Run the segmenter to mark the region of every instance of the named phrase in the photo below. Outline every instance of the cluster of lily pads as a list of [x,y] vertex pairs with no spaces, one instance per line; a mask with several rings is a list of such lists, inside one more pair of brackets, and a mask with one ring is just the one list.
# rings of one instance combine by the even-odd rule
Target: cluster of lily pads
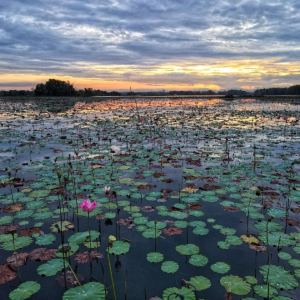
[[[126,99],[77,104],[66,112],[51,114],[39,106],[26,103],[2,107],[0,138],[1,159],[0,182],[0,244],[0,282],[3,286],[0,296],[17,300],[43,295],[43,299],[78,299],[144,299],[245,299],[269,299],[280,300],[297,299],[300,274],[300,222],[299,113],[297,104],[276,102],[207,100]],[[88,198],[95,204],[91,210],[85,210],[80,204]],[[111,234],[117,238],[112,244],[109,240]],[[49,286],[56,287],[45,294]]]

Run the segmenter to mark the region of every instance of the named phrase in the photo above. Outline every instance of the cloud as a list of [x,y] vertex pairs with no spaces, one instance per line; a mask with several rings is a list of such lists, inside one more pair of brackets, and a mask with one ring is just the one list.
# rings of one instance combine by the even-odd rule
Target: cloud
[[[175,84],[181,81],[192,85],[204,79],[196,73],[180,74],[176,73],[170,74],[148,75],[142,74],[157,69],[164,64],[183,65],[195,64],[201,66],[208,60],[213,67],[213,60],[227,60],[230,66],[237,58],[243,65],[242,60],[259,60],[262,67],[273,58],[284,62],[297,64],[299,71],[300,51],[299,32],[300,22],[300,6],[298,0],[271,0],[267,1],[259,0],[231,0],[167,0],[163,1],[155,0],[102,0],[98,1],[86,0],[72,0],[61,2],[54,0],[3,0],[0,5],[0,73],[65,75],[74,77],[99,78],[106,80],[132,80],[152,84],[170,83],[170,79]],[[241,70],[239,74],[226,74],[227,78],[231,79],[234,84],[239,84],[236,78],[248,79]],[[230,80],[222,78],[224,85],[220,82],[217,74],[215,78],[210,78],[211,82],[230,88]],[[121,75],[115,73],[115,68],[121,65],[126,70]],[[272,85],[274,72],[268,78],[263,84]],[[94,66],[108,67],[105,72],[96,70]],[[273,68],[279,64],[273,59]],[[138,70],[136,77],[132,70]],[[282,79],[278,75],[277,82]],[[297,80],[291,75],[292,80]]]

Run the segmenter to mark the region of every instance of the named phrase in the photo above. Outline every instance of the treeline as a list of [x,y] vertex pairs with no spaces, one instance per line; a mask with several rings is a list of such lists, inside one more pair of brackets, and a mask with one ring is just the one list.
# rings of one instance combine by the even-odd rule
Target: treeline
[[98,90],[94,90],[91,88],[86,88],[82,90],[75,90],[75,89],[71,83],[67,81],[67,82],[54,79],[49,79],[44,85],[43,83],[36,85],[36,87],[34,90],[34,95],[37,96],[52,96],[50,97],[57,96],[84,96],[88,97],[93,96],[120,96],[121,94],[117,92],[109,92]]
[[300,85],[295,85],[287,88],[275,88],[259,89],[254,91],[254,95],[258,96],[273,95],[300,95]]
[[5,90],[1,90],[0,92],[0,96],[32,96],[34,95],[34,91],[26,90],[11,90],[7,91]]
[[121,96],[121,93],[113,91],[114,92],[109,92],[98,90],[94,90],[91,88],[87,88],[80,90],[75,90],[74,86],[68,81],[63,81],[54,79],[50,79],[45,83],[41,83],[36,85],[36,87],[31,90],[18,90],[0,91],[0,96],[47,96],[51,97],[62,96],[84,96],[88,97],[93,96]]
[[36,85],[36,87],[31,90],[18,90],[0,91],[0,96],[47,96],[51,97],[60,96],[83,96],[87,97],[96,96],[118,96],[127,95],[132,96],[136,95],[143,96],[162,96],[171,95],[169,96],[178,95],[220,95],[231,96],[235,95],[242,96],[249,96],[254,95],[254,96],[277,95],[300,95],[300,85],[294,85],[289,87],[283,88],[276,88],[258,89],[253,92],[249,92],[242,90],[235,89],[216,91],[211,90],[197,91],[173,91],[167,92],[163,90],[156,92],[155,91],[149,92],[140,92],[136,93],[132,91],[126,93],[122,93],[114,91],[112,92],[108,92],[100,90],[95,90],[91,88],[86,88],[79,90],[75,90],[74,86],[68,81],[63,81],[54,79],[50,79],[45,83],[41,83]]
[[169,95],[251,95],[251,93],[243,90],[231,89],[229,90],[223,90],[216,92],[212,91],[214,90],[198,91],[171,91],[170,90]]

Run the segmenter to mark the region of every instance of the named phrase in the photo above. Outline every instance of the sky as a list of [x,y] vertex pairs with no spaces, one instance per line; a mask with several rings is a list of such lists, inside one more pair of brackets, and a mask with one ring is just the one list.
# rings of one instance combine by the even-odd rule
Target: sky
[[238,89],[251,90],[267,87],[285,87],[300,83],[300,0],[106,0],[1,0],[0,5],[0,90],[15,89],[30,89],[37,84],[46,82],[49,78],[70,81],[76,89],[89,88],[111,91],[126,91],[131,87],[133,91],[168,90],[207,90]]

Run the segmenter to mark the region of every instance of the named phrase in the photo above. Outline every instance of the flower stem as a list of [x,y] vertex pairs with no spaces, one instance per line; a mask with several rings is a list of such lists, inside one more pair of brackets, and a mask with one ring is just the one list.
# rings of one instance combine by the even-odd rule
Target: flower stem
[[80,287],[81,285],[77,277],[70,264],[68,260],[69,259],[66,260],[71,271],[74,277],[79,285]]
[[107,251],[107,255],[109,267],[111,280],[112,281],[112,285],[114,296],[114,300],[117,300],[116,295],[114,281],[112,273],[110,258],[109,253],[109,246],[108,244]]

